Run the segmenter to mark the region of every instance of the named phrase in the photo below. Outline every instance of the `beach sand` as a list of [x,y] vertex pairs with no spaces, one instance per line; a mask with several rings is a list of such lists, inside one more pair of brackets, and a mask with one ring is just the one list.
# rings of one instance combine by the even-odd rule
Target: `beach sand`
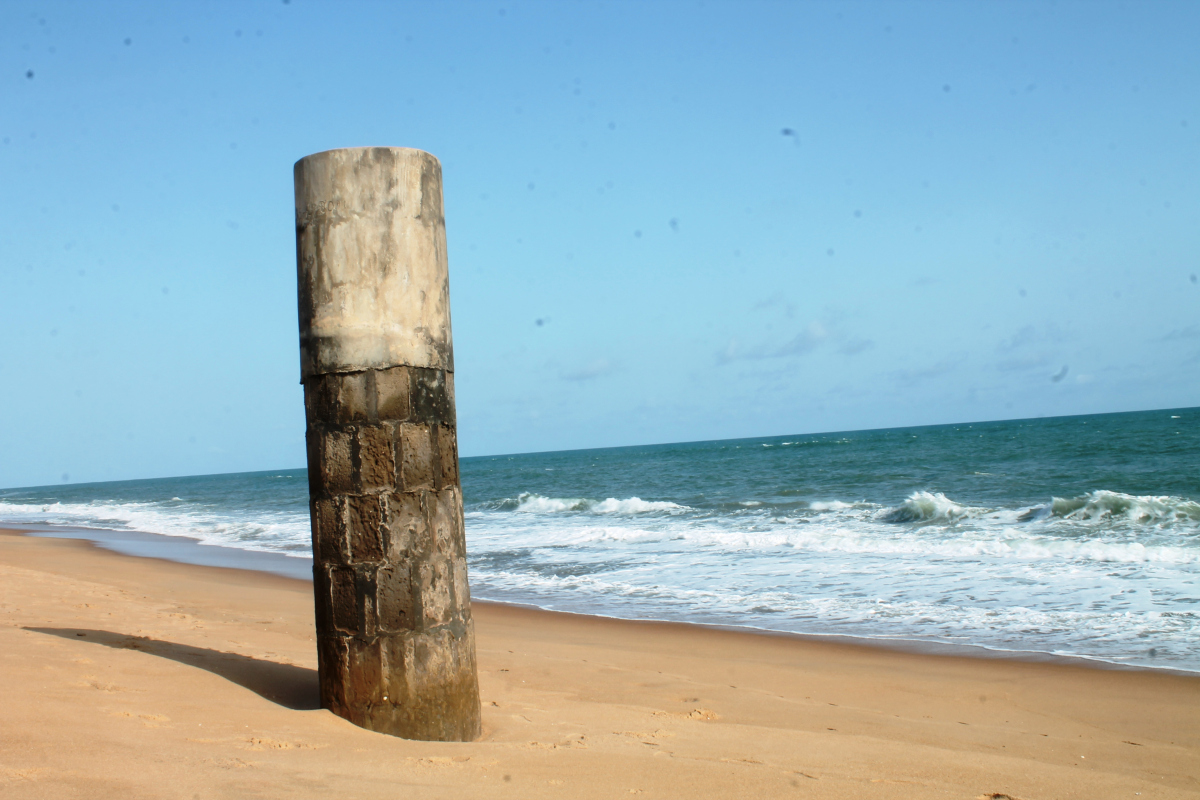
[[1155,798],[1200,797],[1200,678],[1172,674],[917,653],[785,636],[761,635],[677,624],[629,622],[479,603],[475,605],[485,733],[479,742],[459,744],[407,741],[362,730],[317,707],[311,588],[306,582],[249,571],[197,566],[119,555],[78,540],[42,539],[4,531],[0,546],[0,798],[442,798],[795,797],[832,798]]

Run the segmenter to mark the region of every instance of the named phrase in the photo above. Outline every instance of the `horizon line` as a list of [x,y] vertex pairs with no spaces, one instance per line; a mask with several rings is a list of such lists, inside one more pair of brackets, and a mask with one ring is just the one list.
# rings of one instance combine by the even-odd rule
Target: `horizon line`
[[[460,456],[460,460],[489,459],[525,456],[653,447],[677,446],[718,442],[734,442],[794,436],[820,436],[838,434],[867,433],[892,430],[904,430],[1011,422],[1018,422],[1159,412],[1200,410],[1200,406],[1173,407],[1062,415],[1007,418],[844,430],[815,431],[786,434],[772,434],[720,439],[706,439],[563,449],[486,454],[482,455]],[[145,481],[213,477],[284,471],[308,470],[306,465],[299,466],[242,471],[118,479],[101,481],[68,482],[22,486],[0,487],[0,492]]]

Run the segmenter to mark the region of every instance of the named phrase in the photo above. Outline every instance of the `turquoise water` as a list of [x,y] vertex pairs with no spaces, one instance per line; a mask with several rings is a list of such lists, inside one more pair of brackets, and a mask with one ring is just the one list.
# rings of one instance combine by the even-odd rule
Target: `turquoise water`
[[[973,645],[1002,650],[1072,655],[1129,664],[1200,671],[1200,409],[1188,409],[462,459],[462,472],[474,596],[588,613],[748,626],[781,631]],[[0,491],[0,521],[155,532],[238,548],[310,556],[306,474],[295,470]]]

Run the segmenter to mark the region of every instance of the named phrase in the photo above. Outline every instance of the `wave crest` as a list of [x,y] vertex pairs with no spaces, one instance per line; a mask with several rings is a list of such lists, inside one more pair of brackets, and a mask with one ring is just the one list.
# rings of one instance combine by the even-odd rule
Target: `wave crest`
[[938,522],[953,523],[977,510],[954,502],[941,493],[921,491],[912,493],[900,506],[884,510],[879,516],[880,521],[892,523],[921,522]]
[[834,500],[832,501],[815,501],[808,503],[808,509],[815,512],[841,511],[855,508],[857,504]]
[[1080,496],[1066,499],[1054,497],[1049,505],[1033,509],[1026,514],[1031,518],[1051,516],[1081,521],[1100,521],[1125,520],[1132,522],[1161,525],[1175,523],[1200,522],[1200,502],[1169,496],[1138,496],[1103,490],[1099,490]]
[[687,506],[668,501],[649,501],[636,497],[621,499],[611,497],[603,500],[595,500],[583,498],[561,498],[547,497],[534,493],[522,493],[516,498],[507,498],[484,506],[497,510],[539,514],[572,513],[584,513],[614,515],[629,515],[649,513],[671,513],[689,510]]

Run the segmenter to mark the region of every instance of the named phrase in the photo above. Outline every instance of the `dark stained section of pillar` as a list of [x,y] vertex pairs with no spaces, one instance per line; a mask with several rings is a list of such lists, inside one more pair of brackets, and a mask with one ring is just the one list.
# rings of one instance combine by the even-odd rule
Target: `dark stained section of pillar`
[[314,571],[322,705],[360,726],[408,738],[451,741],[475,739],[479,734],[479,706],[454,417],[453,374],[440,369],[404,367],[316,376],[305,382],[311,507],[315,558]]

